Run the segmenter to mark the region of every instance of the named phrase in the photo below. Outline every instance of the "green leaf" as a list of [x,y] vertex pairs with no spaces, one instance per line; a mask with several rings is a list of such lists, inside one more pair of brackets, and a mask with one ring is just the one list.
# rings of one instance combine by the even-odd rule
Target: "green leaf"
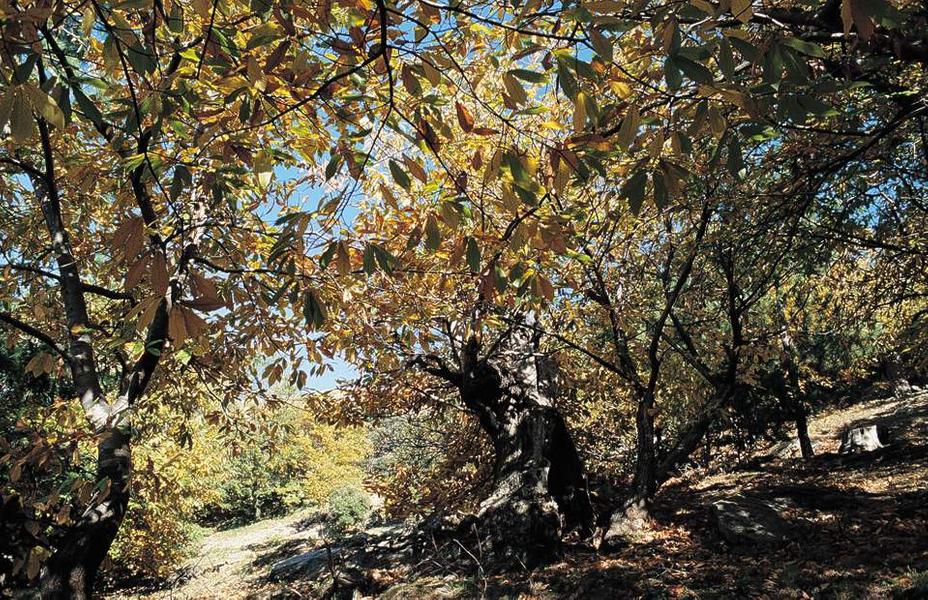
[[132,10],[136,10],[147,7],[151,6],[150,0],[121,0],[115,4],[115,8],[127,11]]
[[825,56],[824,50],[820,45],[797,38],[788,38],[781,40],[781,43],[798,51],[809,56],[820,58]]
[[512,76],[527,82],[534,83],[547,83],[547,77],[545,74],[525,69],[512,69],[507,72]]
[[309,290],[304,294],[303,305],[303,312],[306,323],[311,329],[316,329],[320,327],[324,324],[326,317],[326,310],[323,304],[318,297],[315,291]]
[[775,83],[779,81],[782,75],[784,64],[778,44],[772,44],[765,53],[762,68],[762,75],[764,83]]
[[622,150],[627,151],[634,142],[637,135],[639,120],[639,114],[638,107],[633,105],[629,109],[622,121],[617,136],[617,143]]
[[363,255],[363,269],[366,274],[369,275],[373,274],[376,270],[376,261],[373,249],[371,245],[366,245]]
[[170,14],[167,20],[168,29],[173,33],[179,34],[183,32],[183,27],[184,23],[183,18],[183,12],[179,3],[173,2],[171,9]]
[[564,61],[559,60],[557,68],[558,80],[561,88],[563,92],[569,99],[574,100],[579,91],[579,87],[576,79],[573,73]]
[[156,60],[152,51],[146,48],[134,45],[127,46],[126,57],[134,70],[141,74],[145,74],[154,72],[157,66]]
[[755,45],[736,37],[729,37],[728,40],[736,50],[737,49],[744,59],[756,64],[762,59],[762,55]]
[[598,55],[607,63],[612,63],[614,51],[612,41],[607,37],[596,27],[591,27],[589,31],[589,36],[591,44]]
[[44,92],[38,88],[28,84],[22,87],[27,89],[31,103],[36,112],[49,123],[59,129],[65,128],[65,119],[64,114],[54,100]]
[[392,159],[388,160],[388,167],[395,182],[400,186],[408,191],[411,186],[411,180],[409,176],[397,162]]
[[737,136],[733,135],[729,141],[728,148],[728,155],[727,166],[729,171],[736,180],[741,181],[744,179],[744,172],[745,168],[743,160],[741,147]]
[[271,10],[273,4],[271,0],[250,0],[250,8],[257,13],[262,14],[267,12]]
[[27,56],[23,63],[22,63],[15,68],[14,75],[15,81],[22,83],[28,81],[38,59],[38,55],[30,52]]
[[674,60],[674,64],[690,79],[699,83],[707,84],[713,82],[713,76],[710,70],[702,64],[682,55],[677,55]]
[[330,180],[338,171],[343,159],[342,155],[336,152],[332,154],[326,166],[325,171],[325,177],[326,181]]
[[798,95],[797,99],[800,105],[810,113],[818,115],[823,115],[829,113],[832,109],[832,107],[813,95]]
[[647,180],[647,172],[640,170],[634,173],[626,182],[622,189],[622,195],[628,199],[630,210],[637,216],[640,212],[641,207],[645,196],[645,191]]
[[664,75],[667,86],[669,90],[676,90],[680,88],[683,82],[682,73],[678,65],[674,56],[669,56],[665,59],[664,66]]
[[185,187],[191,185],[192,181],[192,174],[186,166],[182,165],[178,165],[174,170],[172,182],[170,190],[170,196],[172,200],[176,200],[180,195]]
[[369,247],[371,248],[377,263],[382,270],[387,273],[392,273],[396,261],[395,257],[382,247],[376,244],[370,244]]
[[472,272],[480,272],[481,253],[476,241],[473,237],[468,237],[466,244],[466,258],[468,266]]
[[731,45],[727,39],[723,38],[719,42],[718,64],[723,73],[729,80],[734,79],[735,73],[735,63]]
[[655,204],[660,211],[668,204],[668,192],[663,173],[656,169],[652,174],[653,192]]
[[434,215],[429,215],[427,220],[425,232],[426,232],[426,248],[431,251],[437,251],[441,244],[441,235],[437,220]]
[[97,126],[101,126],[103,122],[103,116],[92,100],[89,99],[80,89],[75,87],[73,90],[74,96],[78,106],[85,117]]

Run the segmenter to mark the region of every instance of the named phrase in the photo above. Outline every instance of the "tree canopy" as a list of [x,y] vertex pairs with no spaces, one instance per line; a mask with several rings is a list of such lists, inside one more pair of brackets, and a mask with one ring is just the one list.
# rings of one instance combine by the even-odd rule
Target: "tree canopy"
[[[24,407],[50,402],[18,391],[45,377],[45,392],[80,404],[59,435],[98,445],[89,489],[73,480],[55,532],[32,531],[16,568],[34,579],[41,562],[45,597],[86,595],[130,505],[133,439],[176,419],[182,449],[205,422],[229,432],[255,425],[242,403],[273,403],[282,384],[301,391],[337,357],[355,366],[359,377],[346,393],[303,398],[319,420],[342,425],[413,416],[440,424],[443,458],[422,467],[421,502],[466,505],[503,530],[519,513],[553,522],[545,540],[511,537],[508,546],[547,547],[573,528],[590,536],[596,520],[588,491],[591,478],[632,476],[626,492],[612,502],[616,528],[647,503],[711,430],[760,432],[775,422],[794,422],[800,436],[816,390],[875,363],[924,369],[926,220],[925,69],[928,59],[924,6],[904,0],[833,0],[802,2],[600,0],[573,2],[213,0],[38,0],[0,4],[0,196],[0,318],[12,366],[3,402]],[[54,450],[38,437],[5,447],[3,501],[21,497],[20,476]],[[510,495],[477,493],[480,476]],[[541,461],[551,474],[526,475]],[[436,490],[442,472],[456,483]],[[522,501],[537,513],[511,509]]]

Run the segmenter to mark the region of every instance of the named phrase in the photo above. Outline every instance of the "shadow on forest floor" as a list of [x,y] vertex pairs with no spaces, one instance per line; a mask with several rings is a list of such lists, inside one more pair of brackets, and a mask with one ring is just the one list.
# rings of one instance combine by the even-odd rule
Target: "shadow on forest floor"
[[[473,598],[516,598],[584,600],[635,598],[727,598],[903,599],[928,598],[928,392],[916,396],[870,400],[815,416],[809,425],[818,456],[808,461],[779,452],[756,458],[735,471],[712,474],[696,469],[667,484],[654,503],[652,528],[616,552],[602,555],[585,546],[569,547],[561,561],[539,569],[482,578],[476,564],[455,568],[430,565],[419,570],[383,569],[374,574],[379,597],[387,600]],[[248,556],[246,561],[218,567],[221,577],[194,578],[176,589],[147,596],[162,598],[312,598],[327,586],[305,578],[274,582],[266,576],[274,564],[312,549],[319,542],[309,534],[314,524],[295,518],[260,535],[206,540],[231,556]],[[738,548],[725,543],[712,524],[711,502],[737,494],[775,504],[791,529],[791,540],[777,546]],[[885,433],[886,448],[860,455],[838,455],[841,435],[850,427],[875,424]]]

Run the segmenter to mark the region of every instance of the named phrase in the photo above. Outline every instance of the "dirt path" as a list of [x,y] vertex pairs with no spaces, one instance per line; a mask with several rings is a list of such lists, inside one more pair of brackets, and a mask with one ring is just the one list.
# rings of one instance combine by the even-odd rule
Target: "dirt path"
[[319,538],[319,525],[312,520],[313,514],[304,511],[276,519],[268,519],[244,527],[215,532],[204,539],[196,553],[196,557],[187,562],[167,584],[165,588],[153,591],[127,590],[107,596],[111,600],[121,600],[130,598],[191,600],[220,598],[227,599],[255,597],[264,577],[275,562],[307,550],[315,545]]

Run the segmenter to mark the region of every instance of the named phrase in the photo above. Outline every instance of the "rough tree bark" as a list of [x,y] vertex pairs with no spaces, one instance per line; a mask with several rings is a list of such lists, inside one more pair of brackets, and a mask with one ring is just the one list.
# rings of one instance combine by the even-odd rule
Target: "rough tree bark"
[[494,450],[495,460],[491,493],[480,504],[477,514],[479,534],[487,540],[494,560],[529,565],[538,564],[557,555],[563,535],[572,530],[591,531],[593,518],[584,467],[563,417],[555,407],[556,373],[551,364],[538,355],[538,337],[535,333],[533,315],[528,315],[508,333],[506,339],[486,356],[480,357],[481,345],[473,336],[462,349],[459,372],[440,366],[434,356],[424,369],[455,383],[465,406],[476,415]]

